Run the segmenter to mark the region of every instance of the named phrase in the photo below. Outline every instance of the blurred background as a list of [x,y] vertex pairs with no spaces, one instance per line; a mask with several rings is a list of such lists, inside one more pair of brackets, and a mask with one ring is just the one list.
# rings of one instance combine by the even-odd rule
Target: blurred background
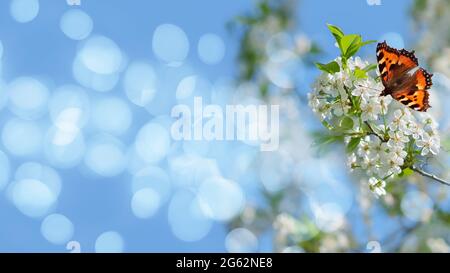
[[[443,111],[450,100],[450,2],[446,0],[362,0],[340,1],[285,0],[221,1],[180,1],[7,0],[0,4],[0,252],[381,252],[450,252],[450,201],[448,188],[419,176],[411,176],[388,183],[388,196],[378,200],[372,195],[364,178],[348,173],[343,145],[313,146],[314,137],[324,132],[307,105],[307,93],[318,72],[313,62],[334,59],[339,53],[326,27],[327,22],[339,26],[347,33],[359,33],[364,39],[387,40],[393,47],[415,49],[421,65],[434,73],[431,101],[432,113],[440,123],[443,145],[439,159],[427,168],[443,177],[449,179],[450,115]],[[193,96],[201,96],[204,102],[222,105],[239,103],[280,105],[280,148],[273,152],[261,152],[256,143],[240,141],[174,141],[170,135],[172,106],[192,103]],[[374,44],[360,51],[360,56],[375,62],[375,48]]]

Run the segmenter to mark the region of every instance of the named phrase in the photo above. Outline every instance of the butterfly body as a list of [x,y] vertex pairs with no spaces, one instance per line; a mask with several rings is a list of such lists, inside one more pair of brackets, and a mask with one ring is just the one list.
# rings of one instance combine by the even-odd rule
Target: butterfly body
[[429,101],[429,96],[428,89],[430,89],[432,85],[432,74],[430,74],[424,69],[418,67],[418,61],[414,54],[414,51],[408,51],[404,49],[400,50],[390,47],[385,42],[377,44],[377,55],[378,65],[384,89],[381,93],[382,96],[390,95],[395,99],[405,105],[417,111],[425,111],[430,108]]

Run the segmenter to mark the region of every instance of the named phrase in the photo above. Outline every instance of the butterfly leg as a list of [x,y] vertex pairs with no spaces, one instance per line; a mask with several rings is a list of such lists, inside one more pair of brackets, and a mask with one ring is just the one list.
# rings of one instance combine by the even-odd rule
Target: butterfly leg
[[392,93],[390,92],[386,89],[383,89],[381,93],[380,92],[380,96],[386,96]]

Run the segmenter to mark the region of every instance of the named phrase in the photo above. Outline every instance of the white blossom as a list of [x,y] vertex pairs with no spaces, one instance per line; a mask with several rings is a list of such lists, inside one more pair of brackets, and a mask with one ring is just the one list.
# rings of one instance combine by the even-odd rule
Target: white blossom
[[361,104],[362,116],[361,116],[363,121],[374,120],[378,120],[378,116],[381,114],[381,110],[382,110],[379,97],[371,97],[370,99],[366,100],[362,100]]
[[369,187],[373,193],[374,193],[377,198],[385,195],[386,193],[385,187],[386,185],[385,181],[377,179],[378,178],[372,177],[369,180]]
[[405,135],[404,135],[403,131],[398,130],[396,131],[390,131],[389,134],[389,140],[387,144],[388,147],[391,148],[395,149],[399,147],[403,147],[405,143],[407,143],[409,142],[409,138]]
[[296,229],[296,221],[293,217],[286,213],[282,213],[277,216],[273,224],[274,229],[276,230],[284,237],[289,235],[295,233]]
[[421,139],[417,140],[416,144],[417,144],[418,147],[422,148],[421,153],[422,156],[428,155],[430,152],[434,155],[438,154],[439,153],[440,143],[439,139],[436,137],[431,137],[428,133],[424,133]]
[[448,253],[450,252],[450,248],[449,246],[443,238],[428,238],[426,242],[427,246],[430,248],[431,252],[436,253]]
[[348,157],[347,163],[347,167],[351,169],[349,170],[353,170],[357,165],[357,161],[358,159],[355,153],[351,153]]
[[405,122],[403,118],[404,114],[404,111],[398,109],[394,111],[393,117],[390,123],[389,124],[389,129],[391,130],[395,130],[401,127]]

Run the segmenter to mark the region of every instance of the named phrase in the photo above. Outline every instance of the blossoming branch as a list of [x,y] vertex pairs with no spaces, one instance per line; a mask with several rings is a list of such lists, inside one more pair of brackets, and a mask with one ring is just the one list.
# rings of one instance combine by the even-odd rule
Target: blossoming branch
[[374,72],[378,66],[353,56],[363,47],[375,41],[363,42],[360,35],[351,34],[346,36],[338,27],[330,25],[328,27],[335,38],[342,55],[327,64],[317,64],[318,68],[323,72],[315,82],[312,91],[309,95],[309,105],[324,125],[331,133],[321,140],[327,142],[338,140],[344,140],[348,154],[348,167],[352,170],[362,170],[369,178],[369,187],[375,193],[377,197],[385,194],[386,181],[398,175],[408,175],[416,172],[445,184],[449,183],[424,171],[419,167],[426,163],[427,159],[438,154],[440,149],[440,139],[437,124],[429,113],[419,112],[411,109],[389,96],[380,96],[384,88],[380,78],[379,71]]

